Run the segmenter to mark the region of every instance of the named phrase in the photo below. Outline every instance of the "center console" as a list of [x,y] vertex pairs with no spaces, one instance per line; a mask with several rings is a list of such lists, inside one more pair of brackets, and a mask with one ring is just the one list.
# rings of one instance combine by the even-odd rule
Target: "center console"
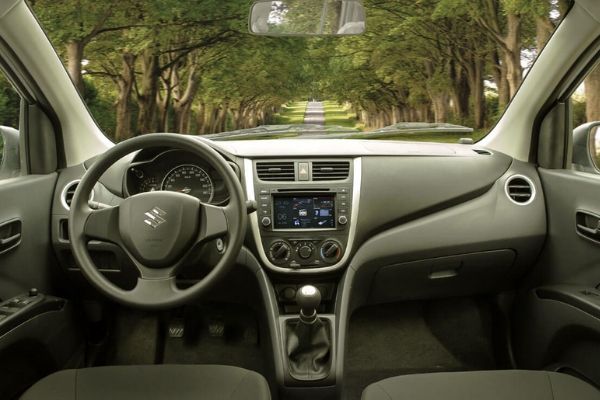
[[347,258],[352,241],[358,198],[355,194],[360,184],[360,159],[337,159],[333,160],[311,159],[301,160],[246,160],[246,186],[249,198],[257,201],[257,212],[251,219],[253,233],[257,242],[258,252],[264,264],[271,269],[281,272],[290,271],[318,272],[335,269],[342,266]]

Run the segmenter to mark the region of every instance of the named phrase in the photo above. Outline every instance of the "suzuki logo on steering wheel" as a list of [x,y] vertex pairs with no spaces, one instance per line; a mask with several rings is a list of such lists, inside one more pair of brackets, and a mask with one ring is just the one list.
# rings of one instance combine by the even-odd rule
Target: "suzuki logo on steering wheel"
[[144,213],[147,218],[144,219],[144,223],[145,223],[153,228],[155,228],[168,221],[164,217],[168,214],[163,210],[158,207],[153,207],[152,209]]

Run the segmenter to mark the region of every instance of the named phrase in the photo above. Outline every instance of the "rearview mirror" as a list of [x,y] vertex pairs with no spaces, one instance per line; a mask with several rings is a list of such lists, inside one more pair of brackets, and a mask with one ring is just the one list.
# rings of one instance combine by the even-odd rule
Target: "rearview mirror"
[[359,0],[280,0],[276,1],[262,0],[253,4],[250,15],[249,28],[251,33],[259,35],[272,36],[337,36],[362,34],[365,30],[365,9]]

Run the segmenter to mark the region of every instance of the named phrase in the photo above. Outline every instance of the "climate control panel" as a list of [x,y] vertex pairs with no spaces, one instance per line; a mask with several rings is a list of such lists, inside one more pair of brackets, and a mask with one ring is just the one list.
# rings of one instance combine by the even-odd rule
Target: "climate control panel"
[[283,266],[291,268],[317,268],[325,266],[333,265],[340,261],[343,255],[344,251],[342,244],[337,239],[328,238],[324,240],[320,239],[296,238],[290,238],[288,239],[276,239],[272,241],[268,249],[268,257],[271,262],[278,266]]

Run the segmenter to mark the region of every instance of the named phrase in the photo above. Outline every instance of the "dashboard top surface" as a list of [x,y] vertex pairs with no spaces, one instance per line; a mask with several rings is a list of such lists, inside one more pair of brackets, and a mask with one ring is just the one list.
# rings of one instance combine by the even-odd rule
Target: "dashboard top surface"
[[306,156],[315,157],[395,155],[400,156],[478,156],[474,150],[479,148],[475,145],[441,143],[402,142],[398,141],[342,139],[277,139],[273,140],[243,140],[221,141],[209,141],[213,147],[240,157],[287,157]]

